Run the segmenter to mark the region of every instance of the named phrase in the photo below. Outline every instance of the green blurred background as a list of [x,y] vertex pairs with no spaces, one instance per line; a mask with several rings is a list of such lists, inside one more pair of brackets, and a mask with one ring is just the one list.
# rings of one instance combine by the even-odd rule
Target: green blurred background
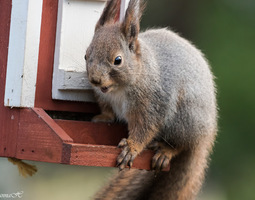
[[[216,82],[218,90],[219,120],[219,131],[210,167],[208,171],[205,185],[199,197],[202,200],[255,200],[255,119],[254,115],[255,109],[255,0],[191,0],[187,1],[181,0],[149,0],[145,14],[142,21],[142,28],[155,27],[170,27],[181,35],[194,43],[205,54],[211,65],[216,78]],[[19,177],[17,169],[4,158],[0,158],[0,193],[10,193],[24,191],[23,199],[29,200],[36,199],[63,200],[71,199],[80,200],[89,199],[93,194],[107,179],[115,169],[60,165],[34,162],[40,170],[35,177],[26,179]]]

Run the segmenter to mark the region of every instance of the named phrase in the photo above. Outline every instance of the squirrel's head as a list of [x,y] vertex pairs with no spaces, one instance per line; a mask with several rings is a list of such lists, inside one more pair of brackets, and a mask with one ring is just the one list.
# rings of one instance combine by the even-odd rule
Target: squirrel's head
[[129,6],[128,6],[124,20],[121,22],[115,20],[118,13],[118,5],[121,0],[111,0],[106,3],[106,6],[99,20],[96,25],[94,37],[86,52],[85,59],[86,60],[87,72],[89,80],[94,87],[100,88],[103,93],[114,91],[135,81],[136,75],[139,70],[140,64],[140,47],[138,37],[140,26],[140,20],[142,13],[143,4],[138,0],[130,0]]

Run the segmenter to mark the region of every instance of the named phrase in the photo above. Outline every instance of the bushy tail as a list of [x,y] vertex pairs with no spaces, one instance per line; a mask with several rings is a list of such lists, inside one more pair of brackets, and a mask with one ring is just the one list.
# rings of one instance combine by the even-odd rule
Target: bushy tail
[[124,169],[115,176],[108,184],[108,185],[98,192],[94,198],[96,200],[115,200],[119,199],[128,200],[140,200],[145,199],[142,194],[146,194],[150,188],[154,178],[154,173],[149,171],[144,170],[130,169]]
[[108,186],[107,186],[96,195],[95,200],[115,200],[115,199],[132,200],[191,200],[195,198],[201,187],[203,181],[209,153],[210,153],[212,145],[205,140],[203,143],[199,144],[193,150],[184,151],[171,160],[171,167],[169,172],[161,172],[155,176],[154,172],[151,171],[128,169],[119,172],[117,176],[111,180]]

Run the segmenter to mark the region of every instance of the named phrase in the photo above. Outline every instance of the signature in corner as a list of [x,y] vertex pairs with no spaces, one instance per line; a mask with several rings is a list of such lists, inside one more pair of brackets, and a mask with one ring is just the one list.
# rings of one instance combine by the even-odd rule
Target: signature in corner
[[17,198],[22,198],[22,196],[24,192],[25,191],[19,191],[21,192],[17,192],[8,194],[0,194],[0,199],[3,198],[7,199],[10,198],[14,198],[12,199]]

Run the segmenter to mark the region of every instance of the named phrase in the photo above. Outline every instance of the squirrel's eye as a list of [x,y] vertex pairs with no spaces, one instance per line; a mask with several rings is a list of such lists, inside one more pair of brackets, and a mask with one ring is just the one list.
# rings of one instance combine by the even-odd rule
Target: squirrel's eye
[[86,54],[84,57],[85,60],[87,60]]
[[114,61],[114,65],[120,65],[122,61],[122,60],[121,56],[117,56],[119,57],[116,57]]

